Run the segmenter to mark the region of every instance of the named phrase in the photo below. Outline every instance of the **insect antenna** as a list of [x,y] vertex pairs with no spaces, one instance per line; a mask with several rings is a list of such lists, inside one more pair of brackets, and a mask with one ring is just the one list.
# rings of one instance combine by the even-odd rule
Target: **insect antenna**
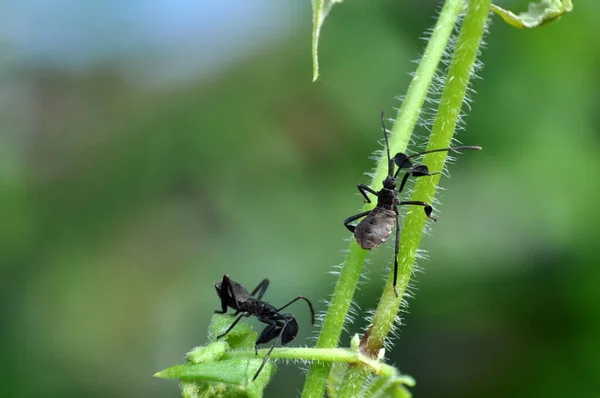
[[384,112],[382,109],[381,116],[381,123],[384,136],[385,140],[387,154],[388,164],[388,176],[390,177],[394,175],[394,163],[392,159],[390,154],[390,150],[387,133],[387,128],[386,130],[385,123]]
[[277,312],[279,312],[287,307],[292,304],[299,300],[303,300],[307,302],[308,305],[311,313],[311,325],[314,325],[315,319],[315,312],[313,308],[312,303],[306,298],[302,296],[299,296],[294,299],[277,310]]

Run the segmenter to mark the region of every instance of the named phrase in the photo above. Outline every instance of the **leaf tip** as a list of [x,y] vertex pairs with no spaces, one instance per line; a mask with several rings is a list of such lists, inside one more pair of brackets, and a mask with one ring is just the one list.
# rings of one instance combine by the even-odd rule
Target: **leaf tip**
[[558,19],[563,15],[572,11],[573,7],[571,0],[541,0],[537,3],[529,3],[527,11],[517,14],[493,4],[491,6],[492,11],[501,17],[507,23],[518,28],[534,28],[545,25]]

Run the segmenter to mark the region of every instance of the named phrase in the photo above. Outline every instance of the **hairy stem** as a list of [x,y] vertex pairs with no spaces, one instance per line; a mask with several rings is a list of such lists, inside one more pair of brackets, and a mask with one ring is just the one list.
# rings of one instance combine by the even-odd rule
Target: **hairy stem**
[[[461,11],[464,0],[447,0],[441,12],[421,61],[411,82],[393,128],[389,143],[391,153],[404,152],[406,148],[440,61],[442,57],[455,24]],[[352,240],[330,303],[316,346],[318,348],[331,348],[337,346],[342,330],[362,269],[367,252]],[[327,378],[331,368],[330,364],[314,363],[308,373],[302,396],[306,398],[319,398],[323,396]],[[384,155],[379,161],[370,187],[379,191],[383,180],[387,173],[387,161]],[[372,209],[373,203],[364,207],[365,211]]]
[[[364,356],[360,352],[347,349],[339,348],[320,349],[314,348],[279,348],[271,352],[270,359],[282,359],[308,361],[331,362],[337,362],[357,364],[360,363],[369,368],[374,373],[387,377],[397,376],[397,371],[394,367]],[[256,358],[255,350],[234,350],[226,353],[222,359],[242,357]],[[262,349],[258,353],[259,357],[264,357],[267,353],[269,349]]]
[[[491,0],[470,0],[449,69],[445,85],[427,149],[448,147],[451,143],[483,35],[490,8]],[[382,298],[374,315],[372,324],[361,342],[361,348],[366,355],[373,357],[379,352],[396,319],[401,301],[396,298],[393,288],[393,275],[389,276]],[[426,221],[421,209],[411,209],[407,213],[403,226],[399,258],[398,290],[401,296],[405,293],[410,278]],[[358,396],[370,372],[366,367],[358,365],[351,368],[346,375],[338,397],[351,397]],[[440,175],[429,178],[420,178],[415,185],[412,200],[433,202]],[[433,170],[442,170],[447,155],[446,151],[427,155],[422,162]]]

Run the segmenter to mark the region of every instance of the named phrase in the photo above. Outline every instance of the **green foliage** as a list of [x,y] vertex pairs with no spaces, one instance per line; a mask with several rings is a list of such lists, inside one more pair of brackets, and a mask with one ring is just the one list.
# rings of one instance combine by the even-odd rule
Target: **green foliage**
[[[334,9],[335,29],[325,29],[319,51],[327,56],[327,80],[317,85],[305,84],[311,53],[306,50],[310,19],[279,40],[248,49],[225,68],[175,84],[162,81],[159,89],[142,86],[136,76],[120,74],[116,62],[133,62],[140,53],[77,71],[21,64],[13,86],[26,82],[23,93],[5,99],[19,101],[14,116],[23,116],[24,127],[5,118],[0,189],[3,211],[0,285],[4,301],[1,335],[3,378],[1,396],[88,397],[173,396],[175,383],[148,377],[151,371],[181,362],[180,355],[203,340],[217,299],[210,283],[227,272],[250,284],[268,276],[276,287],[268,293],[268,301],[279,304],[300,293],[312,298],[330,297],[333,278],[325,273],[341,261],[338,250],[347,247],[341,219],[355,211],[361,200],[353,188],[372,164],[365,153],[378,148],[378,111],[400,105],[391,99],[408,85],[411,61],[424,45],[418,37],[432,22],[432,2],[350,2]],[[430,256],[418,278],[418,299],[413,301],[393,350],[387,350],[385,360],[409,371],[419,382],[413,395],[426,397],[511,395],[517,397],[592,396],[597,392],[596,371],[600,366],[599,254],[596,243],[600,215],[593,210],[600,192],[598,146],[597,81],[600,51],[594,40],[600,36],[600,1],[579,1],[575,12],[542,30],[522,32],[496,20],[485,56],[486,72],[475,82],[474,109],[460,140],[484,145],[485,152],[462,155],[442,184],[446,189],[432,236],[422,241]],[[383,266],[393,255],[391,246],[370,253],[369,279],[355,299],[362,309],[374,308],[381,293]],[[302,389],[302,372],[290,367],[272,379],[264,395],[275,397]],[[341,345],[366,326],[361,316],[340,336]],[[295,344],[309,343],[306,314],[298,313],[301,330]],[[556,160],[566,158],[573,167],[553,166]]]
[[[491,5],[491,0],[472,0],[467,3],[466,13],[456,43],[450,41],[450,35],[462,9],[462,0],[446,2],[397,118],[390,141],[390,152],[395,153],[405,150],[444,52],[454,50],[428,145],[428,150],[450,146],[458,123],[470,80],[476,68],[477,57],[484,34]],[[319,358],[311,367],[303,393],[304,397],[322,396],[329,378],[329,395],[342,398],[363,395],[374,397],[384,396],[411,397],[410,393],[403,385],[414,385],[414,380],[401,375],[392,367],[381,367],[379,363],[384,354],[383,345],[396,320],[402,299],[410,281],[425,225],[423,214],[411,210],[406,217],[401,236],[398,287],[401,297],[396,297],[392,284],[394,278],[390,275],[371,325],[360,343],[356,337],[349,352],[356,359],[349,361],[354,366],[342,367],[338,364],[332,373],[332,365],[343,359],[334,355]],[[197,349],[188,356],[188,361],[196,363],[172,367],[156,375],[185,380],[196,379],[194,387],[184,387],[182,391],[207,391],[213,387],[210,383],[241,385],[246,378],[237,355],[230,359],[226,357],[229,348],[235,348],[235,344],[252,345],[251,333],[238,331],[228,342],[231,347],[224,343]],[[325,353],[329,349],[337,346],[341,333],[366,255],[356,242],[352,241],[332,298],[316,348],[300,350],[286,358],[308,361],[317,359],[319,350]],[[313,44],[314,78],[318,77],[317,46],[320,28],[333,2],[324,3],[314,0],[313,5]],[[412,200],[433,202],[440,176],[421,178],[415,185]],[[427,154],[423,161],[432,170],[443,170],[446,153]],[[378,189],[387,171],[387,159],[384,151],[374,175],[372,188]],[[258,369],[261,360],[247,358],[244,363],[246,368]],[[226,378],[220,376],[224,365],[239,370]],[[227,325],[211,326],[210,336],[221,333]],[[378,376],[367,384],[367,378],[374,372]],[[281,351],[274,353],[273,358],[282,358]],[[365,210],[373,209],[373,203],[365,205]],[[368,360],[364,353],[377,361]],[[255,368],[249,364],[254,361]]]
[[492,10],[497,14],[501,16],[504,21],[515,27],[522,28],[533,28],[547,24],[556,20],[566,13],[571,12],[573,8],[571,0],[540,0],[539,3],[529,3],[527,12],[516,14],[510,11],[504,9],[496,5],[492,5]]
[[[219,342],[226,341],[232,349],[249,349],[254,348],[254,343],[258,336],[251,326],[242,322],[237,325],[222,338]],[[211,343],[217,343],[217,337],[225,333],[231,325],[234,319],[232,316],[226,315],[214,314],[211,321],[209,328],[208,338]]]
[[[187,363],[171,367],[155,374],[155,378],[180,379],[182,395],[187,398],[212,397],[260,397],[276,370],[271,360],[267,362],[256,380],[252,381],[269,349],[260,350],[258,357],[254,351],[254,345],[257,335],[249,325],[240,322],[221,340],[216,341],[216,336],[223,334],[234,319],[230,316],[215,314],[209,328],[209,341],[208,345],[195,348],[187,354]],[[283,359],[302,362],[313,361],[320,363],[328,363],[360,365],[377,375],[381,382],[370,387],[374,394],[380,394],[384,391],[394,391],[402,397],[409,397],[410,395],[404,386],[414,386],[415,382],[412,377],[400,374],[395,368],[363,355],[359,348],[359,338],[357,334],[350,349],[282,348],[273,351],[270,360]]]
[[182,395],[186,398],[215,397],[246,397],[250,398],[261,397],[266,386],[276,370],[272,362],[267,362],[256,380],[252,381],[264,358],[257,356],[251,356],[231,358],[223,358],[228,350],[252,350],[258,334],[248,325],[240,322],[221,340],[217,341],[216,337],[225,332],[232,323],[234,318],[230,316],[215,314],[209,327],[209,345],[197,347],[187,354],[187,363],[169,368],[155,374],[155,377],[181,380],[181,387]]
[[342,2],[344,0],[311,0],[313,12],[312,46],[313,70],[313,81],[317,80],[319,75],[318,52],[318,46],[321,28],[324,22],[324,21],[334,4]]

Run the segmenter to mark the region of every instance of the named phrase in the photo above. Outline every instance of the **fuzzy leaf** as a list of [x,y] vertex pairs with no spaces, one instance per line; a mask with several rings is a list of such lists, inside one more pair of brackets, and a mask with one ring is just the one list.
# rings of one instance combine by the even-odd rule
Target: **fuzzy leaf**
[[406,375],[399,375],[396,377],[386,378],[382,377],[378,377],[370,386],[366,396],[373,398],[380,398],[384,397],[397,398],[411,398],[412,396],[409,390],[404,387],[407,386],[414,387],[415,383],[414,379],[410,376]]
[[[226,341],[232,349],[253,349],[258,335],[251,326],[243,322],[239,322],[236,326],[218,341]],[[215,314],[212,318],[209,327],[209,342],[217,342],[216,338],[226,332],[235,319],[232,315],[227,315]]]
[[572,0],[542,0],[538,3],[529,3],[527,12],[524,12],[517,15],[512,12],[492,4],[492,10],[503,18],[506,23],[519,28],[533,28],[544,25],[556,20],[564,14],[572,11]]
[[224,336],[217,340],[217,336],[223,335],[236,319],[230,315],[214,314],[209,327],[209,345],[196,347],[187,354],[188,363],[171,367],[153,375],[160,378],[181,380],[180,386],[182,397],[187,398],[232,397],[246,398],[261,398],[266,386],[277,369],[271,361],[267,362],[255,381],[251,381],[261,365],[263,360],[263,356],[242,357],[222,359],[230,349],[239,349],[254,350],[257,333],[247,324],[240,322]]
[[200,346],[193,349],[187,354],[186,359],[191,363],[196,364],[208,362],[213,362],[219,360],[225,353],[229,347],[227,343],[223,341],[217,341],[219,342],[212,343],[207,346]]
[[312,0],[313,20],[312,45],[313,69],[313,82],[316,81],[319,75],[318,58],[318,44],[321,27],[331,8],[336,3],[340,3],[344,0]]
[[[258,356],[255,358],[234,358],[211,363],[191,364],[191,363],[173,366],[153,375],[158,378],[173,379],[209,381],[240,385],[248,384],[262,363],[263,358]],[[256,381],[257,383],[265,375],[270,379],[270,372],[275,369],[268,361]]]
[[264,389],[275,372],[275,367],[271,362],[267,362],[256,380],[252,381],[262,362],[262,357],[252,358],[234,358],[210,363],[177,365],[157,373],[153,376],[161,378],[182,380],[182,396],[187,397],[207,397],[211,396],[238,397],[261,397]]

